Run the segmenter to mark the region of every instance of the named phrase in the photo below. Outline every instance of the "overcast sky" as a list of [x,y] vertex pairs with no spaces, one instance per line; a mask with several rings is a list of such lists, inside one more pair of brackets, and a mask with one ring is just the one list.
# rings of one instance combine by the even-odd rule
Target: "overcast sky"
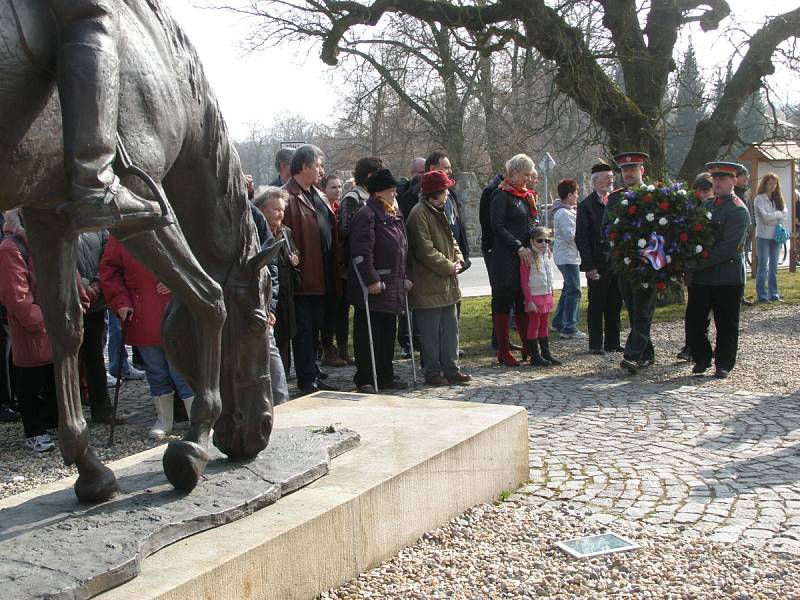
[[[274,114],[288,111],[297,113],[312,121],[326,121],[333,115],[337,98],[336,90],[328,83],[330,69],[319,60],[318,50],[306,46],[271,48],[252,54],[244,54],[238,43],[249,24],[238,16],[228,12],[198,8],[203,0],[169,0],[169,8],[196,47],[203,62],[205,70],[218,97],[226,120],[235,139],[245,137],[248,122],[270,123]],[[768,13],[779,14],[797,8],[799,0],[728,0],[741,27],[752,32]],[[695,28],[692,38],[702,64],[712,68],[716,56],[728,58],[731,44],[716,33],[704,34]],[[797,76],[784,74],[781,80],[795,83],[785,94],[798,92]]]

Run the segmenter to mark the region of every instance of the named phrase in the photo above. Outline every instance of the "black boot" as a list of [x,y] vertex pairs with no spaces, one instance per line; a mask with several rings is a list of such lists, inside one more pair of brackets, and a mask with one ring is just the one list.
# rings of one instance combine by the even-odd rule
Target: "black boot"
[[538,340],[541,347],[541,356],[551,364],[556,366],[563,364],[559,359],[554,358],[550,352],[549,343],[549,337],[543,337]]
[[68,183],[67,201],[58,208],[69,216],[73,229],[77,232],[111,228],[128,231],[132,229],[145,230],[166,226],[174,222],[168,215],[162,216],[159,205],[136,195],[120,184],[113,167],[116,154],[119,92],[119,59],[117,52],[118,19],[106,3],[65,0],[50,0],[59,27],[60,41],[57,64],[57,81],[62,113],[64,154]]
[[530,354],[530,364],[533,366],[551,366],[551,363],[543,358],[542,357],[539,352],[539,349],[537,344],[537,340],[533,339],[528,341],[528,347]]

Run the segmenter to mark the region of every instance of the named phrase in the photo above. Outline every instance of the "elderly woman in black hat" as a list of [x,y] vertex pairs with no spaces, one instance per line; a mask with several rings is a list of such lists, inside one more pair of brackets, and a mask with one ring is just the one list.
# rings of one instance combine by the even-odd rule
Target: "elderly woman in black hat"
[[448,189],[455,184],[444,170],[434,170],[423,174],[420,180],[420,199],[408,216],[407,225],[415,283],[410,299],[420,331],[420,343],[426,382],[430,385],[437,386],[467,383],[471,377],[459,371],[458,361],[459,329],[457,311],[457,304],[461,297],[457,275],[464,266],[464,258],[456,241],[445,212]]
[[354,381],[360,392],[374,392],[365,302],[358,275],[369,295],[369,306],[378,388],[383,389],[401,389],[407,387],[407,383],[395,378],[392,363],[398,316],[405,309],[405,293],[413,287],[405,272],[408,246],[405,228],[396,203],[396,188],[398,183],[387,168],[372,174],[366,181],[366,188],[370,195],[365,205],[356,213],[351,222],[349,244],[350,265],[348,293],[355,310],[353,336],[356,370]]

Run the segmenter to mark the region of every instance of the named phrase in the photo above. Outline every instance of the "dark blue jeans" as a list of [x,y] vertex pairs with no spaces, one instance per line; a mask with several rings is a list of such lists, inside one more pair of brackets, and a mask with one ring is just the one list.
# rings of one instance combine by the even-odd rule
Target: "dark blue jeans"
[[295,295],[294,300],[296,323],[296,333],[292,341],[296,375],[298,387],[302,388],[311,385],[319,378],[319,370],[316,362],[321,326],[325,310],[325,296]]
[[580,277],[580,272],[579,265],[575,264],[562,264],[557,266],[563,277],[564,283],[556,310],[552,320],[552,326],[562,332],[571,334],[576,332],[579,318],[579,309],[581,296]]

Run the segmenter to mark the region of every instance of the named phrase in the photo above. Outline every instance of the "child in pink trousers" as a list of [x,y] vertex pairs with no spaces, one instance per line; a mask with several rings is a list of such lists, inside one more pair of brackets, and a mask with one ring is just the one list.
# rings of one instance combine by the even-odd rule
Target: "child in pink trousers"
[[545,229],[536,226],[531,233],[531,249],[533,253],[533,260],[530,266],[520,262],[520,269],[521,284],[528,321],[527,336],[527,344],[531,358],[530,364],[536,366],[560,365],[561,361],[554,358],[550,352],[548,332],[549,316],[554,304],[553,291],[553,274],[556,270]]

